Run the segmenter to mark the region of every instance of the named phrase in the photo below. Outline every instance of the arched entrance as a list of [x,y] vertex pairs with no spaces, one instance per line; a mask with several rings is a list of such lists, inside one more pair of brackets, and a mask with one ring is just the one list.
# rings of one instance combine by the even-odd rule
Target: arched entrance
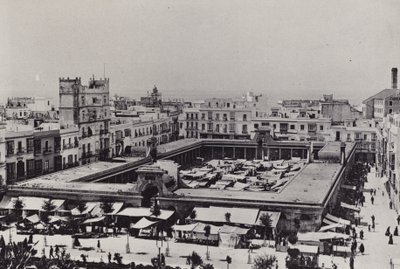
[[151,207],[151,199],[159,194],[159,190],[156,186],[152,184],[148,184],[141,193],[142,195],[142,199],[141,206],[144,207]]

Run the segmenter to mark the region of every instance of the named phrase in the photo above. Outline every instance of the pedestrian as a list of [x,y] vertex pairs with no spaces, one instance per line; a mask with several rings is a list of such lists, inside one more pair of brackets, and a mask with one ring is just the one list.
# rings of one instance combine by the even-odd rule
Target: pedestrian
[[389,235],[389,239],[388,243],[389,245],[393,245],[393,238],[392,234]]
[[392,209],[392,201],[390,201],[389,204],[389,208]]
[[372,226],[373,231],[375,232],[375,223],[373,223]]
[[376,196],[376,189],[374,189],[374,196]]
[[397,220],[398,225],[400,225],[400,215],[398,215]]
[[368,232],[371,232],[371,226],[372,225],[368,224]]
[[373,206],[374,202],[374,198],[375,197],[371,196],[371,203]]
[[391,235],[390,230],[390,226],[389,226],[386,231],[385,234],[385,236],[387,236]]
[[375,224],[375,216],[373,215],[372,214],[371,219],[373,224]]
[[53,251],[54,251],[52,246],[50,246],[49,254],[49,258],[52,259],[54,258]]
[[396,226],[394,232],[395,233],[392,235],[397,236],[399,235],[398,230],[398,226]]
[[373,196],[373,189],[370,190],[370,195]]
[[66,250],[67,249],[63,248],[61,253],[61,257],[63,261],[64,259],[66,254]]
[[97,251],[100,252],[101,252],[101,248],[100,241],[99,239],[97,242]]
[[364,233],[362,229],[360,232],[360,239],[363,240],[364,238]]
[[111,263],[111,260],[112,256],[110,252],[108,254],[108,263]]
[[362,255],[364,254],[365,249],[363,243],[361,243],[359,247],[359,250]]
[[384,198],[384,191],[382,189],[382,195]]
[[350,263],[349,261],[350,269],[354,269],[354,259],[353,254],[350,258]]
[[60,246],[56,245],[55,250],[55,255],[57,256],[57,260],[59,257],[59,247]]

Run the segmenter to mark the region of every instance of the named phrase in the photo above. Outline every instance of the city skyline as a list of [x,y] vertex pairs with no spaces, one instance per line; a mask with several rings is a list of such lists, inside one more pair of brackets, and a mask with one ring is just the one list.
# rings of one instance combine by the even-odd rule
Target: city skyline
[[65,5],[55,4],[50,1],[27,2],[21,1],[5,1],[0,4],[0,29],[4,33],[0,39],[0,58],[4,64],[0,67],[2,102],[9,96],[43,96],[58,99],[58,78],[79,76],[86,82],[93,74],[97,77],[102,77],[106,63],[106,76],[110,78],[110,95],[117,94],[136,98],[142,96],[156,84],[163,93],[164,98],[202,99],[206,97],[238,96],[247,91],[261,93],[272,99],[320,96],[325,93],[333,93],[336,98],[348,98],[353,103],[360,103],[363,97],[390,86],[390,67],[398,66],[400,34],[396,27],[400,5],[394,1],[359,1],[345,2],[311,1],[300,3],[296,1],[275,1],[244,3],[237,1],[204,2],[199,3],[174,1],[146,3],[142,1],[110,3],[103,1],[67,1]]

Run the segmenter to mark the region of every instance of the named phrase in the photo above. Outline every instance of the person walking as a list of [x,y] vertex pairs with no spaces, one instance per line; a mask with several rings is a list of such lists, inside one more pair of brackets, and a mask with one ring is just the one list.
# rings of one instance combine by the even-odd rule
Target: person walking
[[393,245],[393,236],[391,233],[389,236],[389,239],[388,243],[389,245]]
[[374,198],[375,197],[371,196],[371,204],[374,205]]
[[392,209],[392,205],[393,205],[391,200],[389,203],[389,208]]
[[362,242],[359,247],[359,250],[362,255],[364,254],[365,248]]
[[98,240],[97,243],[97,251],[100,252],[101,252],[101,247],[100,240]]
[[400,215],[398,215],[397,220],[398,225],[400,225]]
[[54,258],[53,252],[54,252],[53,248],[54,247],[50,246],[49,254],[49,258],[52,259]]
[[354,269],[354,259],[353,254],[350,258],[349,265],[350,265],[350,269]]
[[112,256],[110,252],[108,254],[108,263],[111,263],[111,260]]
[[364,238],[364,233],[362,229],[360,232],[360,239],[363,240]]
[[386,231],[385,234],[385,236],[390,236],[391,235],[390,230],[390,226],[389,226]]
[[395,233],[392,235],[397,236],[399,235],[398,230],[398,226],[396,226],[394,232]]
[[371,217],[372,223],[374,226],[375,222],[375,216],[373,215]]
[[58,260],[59,258],[59,247],[60,246],[56,245],[55,250],[55,257],[56,255]]
[[374,189],[374,196],[376,196],[376,189]]

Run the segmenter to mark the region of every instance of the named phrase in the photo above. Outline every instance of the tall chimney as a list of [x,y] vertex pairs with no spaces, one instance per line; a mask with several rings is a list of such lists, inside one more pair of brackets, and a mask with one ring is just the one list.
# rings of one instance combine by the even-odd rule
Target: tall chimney
[[397,89],[398,71],[398,69],[396,68],[392,68],[392,89]]

